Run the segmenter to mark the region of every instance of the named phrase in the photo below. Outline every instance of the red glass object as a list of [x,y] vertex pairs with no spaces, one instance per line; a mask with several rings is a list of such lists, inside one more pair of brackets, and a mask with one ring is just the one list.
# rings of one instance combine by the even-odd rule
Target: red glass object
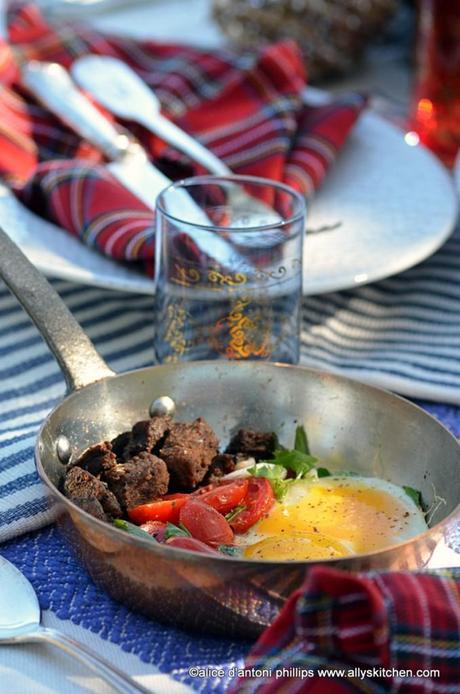
[[419,24],[416,51],[417,74],[412,107],[410,127],[419,135],[420,141],[434,151],[448,166],[452,166],[460,146],[460,0],[419,0]]

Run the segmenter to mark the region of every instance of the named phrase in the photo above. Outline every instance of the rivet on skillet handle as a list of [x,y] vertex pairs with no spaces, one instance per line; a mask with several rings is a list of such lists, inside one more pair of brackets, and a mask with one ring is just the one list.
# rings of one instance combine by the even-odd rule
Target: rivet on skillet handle
[[173,416],[176,410],[176,406],[174,400],[168,396],[161,396],[153,401],[150,406],[149,413],[151,417],[164,415],[168,415]]
[[112,377],[114,373],[107,365],[54,289],[19,249],[4,231],[0,228],[0,275],[33,321],[55,356],[65,377],[69,391],[77,390],[89,384],[107,377]]

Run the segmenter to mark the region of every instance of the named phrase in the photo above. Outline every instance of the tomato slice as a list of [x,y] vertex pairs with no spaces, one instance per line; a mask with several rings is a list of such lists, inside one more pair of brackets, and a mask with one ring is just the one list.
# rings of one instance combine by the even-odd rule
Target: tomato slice
[[159,500],[172,500],[189,497],[189,493],[170,493],[172,494],[167,494],[162,496]]
[[151,521],[157,521],[177,523],[180,510],[190,496],[186,494],[178,495],[172,495],[167,499],[163,498],[146,504],[140,505],[128,510],[128,516],[131,521],[139,525]]
[[248,484],[247,493],[241,503],[245,508],[230,521],[230,525],[233,530],[238,533],[244,533],[258,521],[264,515],[269,511],[274,502],[274,496],[272,488],[268,479],[261,477],[252,477],[247,480]]
[[220,513],[224,515],[240,504],[246,495],[248,490],[248,479],[241,479],[228,484],[220,485],[204,492],[199,497],[200,501],[210,505]]
[[183,549],[190,550],[207,554],[215,555],[219,553],[208,545],[198,539],[191,537],[180,536],[176,536],[171,538],[167,540],[165,544]]
[[200,498],[192,498],[181,508],[179,516],[180,522],[191,534],[195,538],[211,546],[217,546],[221,544],[233,544],[233,532],[227,520],[217,511],[211,506],[202,502]]

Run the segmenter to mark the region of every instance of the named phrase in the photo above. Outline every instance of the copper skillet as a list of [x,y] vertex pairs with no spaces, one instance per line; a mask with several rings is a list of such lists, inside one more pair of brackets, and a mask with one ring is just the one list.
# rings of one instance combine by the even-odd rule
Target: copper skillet
[[432,518],[429,531],[382,551],[329,562],[332,566],[354,570],[371,569],[414,569],[424,567],[441,535],[459,515],[460,485],[460,448],[455,438],[431,416],[407,401],[385,391],[340,377],[304,368],[257,362],[242,363],[225,361],[185,363],[150,367],[115,376],[52,288],[4,233],[0,230],[0,274],[28,312],[55,355],[66,378],[69,394],[49,415],[40,430],[36,447],[36,466],[56,512],[56,519],[94,580],[103,586],[113,597],[157,619],[183,626],[237,636],[253,637],[270,623],[292,589],[298,586],[313,562],[270,562],[206,556],[164,546],[134,537],[91,517],[64,498],[57,487],[65,469],[58,456],[66,452],[61,442],[67,440],[73,457],[98,440],[109,439],[148,415],[151,403],[161,395],[171,395],[176,403],[179,420],[205,416],[225,444],[234,428],[241,424],[278,432],[282,443],[291,443],[296,425],[302,422],[308,431],[313,452],[331,469],[349,469],[420,489],[427,505],[443,498]]

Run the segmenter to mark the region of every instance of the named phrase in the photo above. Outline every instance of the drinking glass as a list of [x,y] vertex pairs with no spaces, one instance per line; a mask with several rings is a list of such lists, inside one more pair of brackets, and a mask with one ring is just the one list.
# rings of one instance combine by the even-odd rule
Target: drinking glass
[[200,176],[173,183],[157,197],[155,324],[154,348],[156,361],[161,363],[203,359],[268,360],[295,364],[299,359],[300,310],[302,293],[302,261],[306,208],[303,197],[288,186],[265,179],[247,176]]
[[460,146],[460,0],[419,0],[418,33],[416,51],[416,76],[410,125],[418,134],[422,142],[436,152],[446,165],[452,166]]

